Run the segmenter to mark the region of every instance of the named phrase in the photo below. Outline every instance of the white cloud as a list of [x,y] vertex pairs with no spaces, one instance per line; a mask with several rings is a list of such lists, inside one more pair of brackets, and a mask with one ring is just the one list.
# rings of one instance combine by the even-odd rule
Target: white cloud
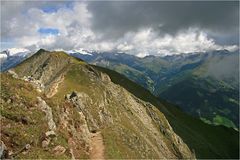
[[21,53],[25,53],[25,52],[29,53],[30,51],[28,49],[24,48],[10,48],[12,49],[8,49],[10,56],[12,56],[21,52]]
[[150,28],[146,28],[139,31],[135,33],[132,32],[127,34],[121,39],[116,43],[121,43],[116,48],[121,51],[126,51],[129,53],[134,54],[140,56],[144,56],[153,54],[154,55],[164,55],[195,52],[204,52],[213,50],[228,49],[232,51],[238,49],[238,46],[221,46],[215,43],[213,39],[209,38],[205,32],[195,28],[195,29],[191,28],[187,30],[180,32],[174,36],[166,34],[162,36],[160,36],[156,33]]
[[[134,32],[129,32],[123,35],[119,39],[114,41],[103,39],[103,34],[96,33],[91,29],[92,21],[92,13],[88,10],[86,2],[75,2],[72,8],[63,7],[52,13],[47,13],[41,10],[38,5],[35,6],[32,4],[27,7],[22,3],[16,3],[15,9],[11,5],[5,5],[4,14],[2,31],[1,35],[3,38],[10,39],[15,43],[15,47],[26,47],[32,50],[42,48],[53,50],[57,49],[68,50],[76,50],[82,48],[89,50],[104,51],[108,51],[115,50],[140,56],[151,55],[158,55],[175,54],[193,52],[201,52],[213,50],[224,49],[234,50],[238,49],[238,46],[222,46],[215,43],[214,39],[209,38],[206,32],[196,28],[191,28],[184,30],[173,36],[168,34],[160,35],[151,28],[143,28]],[[55,28],[59,30],[59,34],[55,35],[42,35],[37,31],[41,28]],[[14,12],[9,15],[5,14],[9,12],[7,9]],[[21,12],[24,8],[25,12]],[[2,44],[5,44],[3,40]]]

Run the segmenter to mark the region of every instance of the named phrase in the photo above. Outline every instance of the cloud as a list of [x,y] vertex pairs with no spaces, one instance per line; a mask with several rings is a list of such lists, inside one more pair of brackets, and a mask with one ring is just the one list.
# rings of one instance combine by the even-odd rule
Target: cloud
[[[215,9],[210,14],[210,10],[215,8],[212,3],[205,2],[197,3],[201,9],[197,9],[195,3],[185,2],[109,2],[49,2],[33,2],[4,2],[1,6],[2,19],[1,32],[2,41],[1,45],[16,47],[24,47],[33,50],[41,48],[52,50],[58,49],[67,50],[72,50],[82,48],[89,50],[106,51],[115,51],[124,52],[140,56],[151,55],[175,54],[191,52],[202,52],[211,50],[224,49],[236,50],[238,47],[233,39],[233,46],[223,42],[218,44],[219,39],[225,39],[225,36],[232,40],[235,35],[236,22],[233,23],[231,15],[235,15],[235,7],[231,5],[236,3],[222,3],[216,4]],[[205,8],[204,13],[199,10]],[[220,13],[220,8],[223,9]]]
[[154,30],[150,28],[146,28],[141,30],[137,32],[133,32],[125,34],[125,36],[118,41],[119,44],[117,49],[133,54],[141,56],[152,55],[166,55],[184,53],[200,52],[204,52],[212,50],[228,49],[232,51],[238,49],[238,45],[226,46],[222,46],[215,43],[213,39],[209,38],[206,33],[200,30],[195,28],[191,28],[187,30],[178,33],[174,35],[166,34],[163,36],[159,36]]
[[233,1],[229,2],[225,1],[220,2],[214,1],[209,2],[207,1],[180,1],[176,2],[172,1],[168,2],[164,1],[144,2],[128,2],[124,1],[116,2],[112,2],[90,2],[88,6],[93,15],[93,29],[100,33],[107,33],[104,35],[108,38],[118,38],[130,31],[135,31],[139,29],[144,28],[150,27],[163,34],[167,33],[172,35],[177,33],[182,30],[185,30],[186,28],[195,27],[199,28],[213,34],[221,34],[221,38],[229,37],[230,35],[236,39],[239,28],[239,1]]
[[237,54],[231,54],[227,56],[217,57],[212,56],[212,63],[208,63],[206,67],[207,69],[205,73],[205,76],[210,76],[222,81],[227,81],[227,82],[231,81],[231,85],[230,83],[229,85],[237,87],[239,86],[239,55]]

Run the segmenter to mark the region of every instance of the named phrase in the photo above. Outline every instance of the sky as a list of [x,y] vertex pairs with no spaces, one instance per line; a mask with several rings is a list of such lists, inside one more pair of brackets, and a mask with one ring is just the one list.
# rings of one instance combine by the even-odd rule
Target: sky
[[24,48],[30,50],[36,50],[42,48],[49,50],[77,50],[82,48],[87,50],[105,52],[112,52],[113,51],[129,53],[137,56],[156,55],[168,55],[195,52],[202,52],[225,49],[232,51],[237,50],[239,46],[239,1],[153,1],[152,2],[146,1],[78,1],[21,1],[1,1],[1,50],[12,48]]

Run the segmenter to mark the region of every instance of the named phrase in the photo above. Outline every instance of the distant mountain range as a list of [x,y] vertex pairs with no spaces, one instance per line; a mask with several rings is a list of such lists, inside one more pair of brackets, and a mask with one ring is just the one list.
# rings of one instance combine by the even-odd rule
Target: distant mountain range
[[[183,54],[160,57],[152,56],[148,56],[141,58],[129,54],[113,52],[99,52],[89,51],[82,49],[74,50],[67,51],[69,55],[82,59],[91,64],[108,68],[124,75],[133,81],[139,84],[150,91],[160,99],[164,99],[172,103],[176,104],[185,112],[199,118],[207,123],[217,125],[223,125],[237,129],[239,127],[239,123],[238,119],[239,115],[239,55],[238,51],[234,52],[230,52],[226,50],[215,51],[204,53],[195,53]],[[0,55],[8,55],[6,59],[1,60],[1,70],[3,71],[8,69],[23,61],[25,59],[32,54],[26,54],[23,52],[16,54],[10,55],[4,50]]]
[[31,56],[32,55],[30,51],[26,49],[22,48],[13,48],[11,49],[5,50],[1,52],[0,53],[0,62],[1,66],[0,71],[4,71],[9,69],[10,68],[14,67],[25,59]]

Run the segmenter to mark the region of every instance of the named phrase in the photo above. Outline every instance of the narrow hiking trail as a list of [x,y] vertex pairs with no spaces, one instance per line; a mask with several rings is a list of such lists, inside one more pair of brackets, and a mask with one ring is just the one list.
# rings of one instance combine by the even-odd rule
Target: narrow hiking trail
[[91,147],[92,147],[90,151],[90,159],[105,159],[104,156],[104,150],[105,148],[103,142],[103,138],[101,134],[101,132],[96,132],[98,133],[93,133],[91,137]]
[[56,79],[54,83],[53,81],[53,83],[47,94],[46,93],[47,98],[51,98],[52,97],[57,93],[60,82],[61,84],[64,80],[64,76],[62,74],[57,80]]

